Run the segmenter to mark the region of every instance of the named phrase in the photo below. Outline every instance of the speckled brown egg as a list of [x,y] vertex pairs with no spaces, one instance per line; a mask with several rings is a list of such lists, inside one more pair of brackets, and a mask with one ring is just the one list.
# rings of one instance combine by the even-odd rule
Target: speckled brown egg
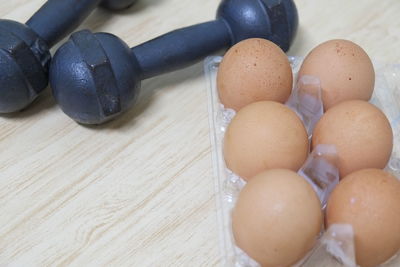
[[382,170],[376,169],[365,169],[353,173],[345,177],[333,191],[328,202],[327,209],[327,225],[336,224],[348,224],[352,225],[355,236],[355,247],[357,264],[363,267],[373,267],[385,262],[393,256],[400,250],[400,181],[390,174]]
[[352,100],[343,102],[329,109],[321,118],[314,130],[312,140],[312,147],[322,144],[328,144],[335,145],[338,153],[338,166],[341,178],[353,172],[361,169],[370,168],[384,168],[387,164],[391,155],[393,144],[393,135],[391,125],[383,112],[371,103],[359,100]]
[[322,226],[322,214],[320,202],[315,192],[306,180],[293,171],[281,169],[275,169],[262,172],[250,180],[240,193],[238,200],[232,214],[232,226],[235,243],[252,258],[265,267],[280,267],[291,266],[303,258],[314,245]]
[[321,82],[323,103],[326,110],[343,101],[350,100],[363,100],[368,101],[371,97],[374,89],[375,79],[375,74],[372,62],[366,52],[359,45],[347,40],[330,40],[319,45],[312,50],[306,57],[299,71],[299,77],[302,75],[310,75],[317,76]]
[[285,105],[271,101],[260,101],[248,105],[240,110],[233,119],[228,127],[224,140],[224,156],[227,167],[234,172],[243,178],[248,179],[265,170],[275,168],[284,168],[296,171],[302,166],[307,157],[309,144],[306,130],[302,122],[296,114]]
[[230,48],[224,57],[219,67],[217,78],[217,85],[220,101],[226,108],[230,108],[237,111],[246,105],[257,101],[270,100],[284,103],[288,98],[291,92],[293,80],[292,70],[287,57],[283,51],[276,45],[272,42],[264,39],[253,38],[242,41]]

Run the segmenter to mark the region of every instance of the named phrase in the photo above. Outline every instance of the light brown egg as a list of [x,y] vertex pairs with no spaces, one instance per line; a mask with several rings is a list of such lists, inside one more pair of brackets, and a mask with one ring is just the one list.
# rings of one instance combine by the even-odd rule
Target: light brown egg
[[256,101],[269,100],[275,101],[283,103],[288,99],[292,89],[293,77],[292,70],[287,57],[283,51],[276,45],[272,42],[264,39],[253,38],[242,41],[230,48],[224,57],[219,67],[217,78],[217,85],[220,101],[226,108],[230,108],[237,111],[246,105]]
[[328,202],[326,222],[328,226],[332,224],[352,224],[355,235],[355,243],[356,259],[357,263],[363,267],[371,267],[376,266],[386,261],[396,254],[400,249],[400,181],[390,174],[382,170],[376,169],[365,169],[353,173],[345,177],[333,191]]
[[322,214],[320,202],[315,192],[306,180],[293,171],[281,169],[275,169],[262,172],[250,180],[240,193],[238,200],[232,214],[232,226],[235,243],[252,258],[265,267],[280,267],[291,266],[303,258],[314,245],[322,226]]
[[299,71],[299,77],[302,75],[310,75],[317,76],[321,82],[323,103],[326,110],[343,101],[356,99],[368,101],[371,97],[373,92],[375,81],[375,72],[371,60],[365,51],[359,45],[347,40],[330,40],[319,45],[312,50],[306,57]]
[[294,111],[282,104],[270,101],[263,101],[250,104],[240,110],[233,119],[229,126],[225,135],[224,144],[224,156],[227,167],[234,172],[243,178],[248,179],[261,172],[268,169],[279,168],[284,168],[296,171],[302,166],[307,157],[309,144],[306,130],[302,122]]
[[388,120],[381,110],[372,104],[361,100],[344,101],[328,110],[321,118],[314,130],[312,140],[312,147],[322,144],[328,144],[335,145],[338,153],[338,165],[341,178],[350,173],[361,169],[370,168],[384,168],[387,164],[391,155],[393,144],[393,136],[392,129]]

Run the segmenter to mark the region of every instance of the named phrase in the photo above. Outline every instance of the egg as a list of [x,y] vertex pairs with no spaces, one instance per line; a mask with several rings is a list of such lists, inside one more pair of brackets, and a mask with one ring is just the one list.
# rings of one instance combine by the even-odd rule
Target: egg
[[310,251],[318,237],[323,221],[320,201],[312,188],[306,180],[293,171],[282,169],[273,169],[261,173],[252,178],[241,191],[232,213],[232,225],[233,235],[237,246],[247,253],[250,257],[265,267],[280,267],[291,266],[300,260]]
[[362,169],[369,168],[384,168],[387,164],[391,155],[393,144],[393,135],[391,126],[388,120],[382,111],[372,104],[361,100],[353,100],[343,102],[333,107],[326,112],[317,123],[314,129],[312,139],[312,147],[322,144],[335,145],[338,156],[338,165],[340,177],[344,177],[352,172]]
[[348,100],[363,100],[368,101],[371,97],[374,89],[375,79],[375,73],[372,62],[366,52],[359,45],[347,40],[330,40],[319,45],[312,50],[306,57],[303,62],[299,71],[299,78],[303,75],[310,75],[318,77],[320,79],[322,90],[322,97],[325,110],[329,109],[340,102]]
[[217,77],[217,85],[219,97],[221,102],[226,108],[230,108],[237,111],[246,105],[256,101],[269,100],[275,101],[283,103],[288,99],[292,89],[293,78],[291,66],[286,55],[277,45],[270,41],[263,39],[254,38],[242,41],[231,47],[225,55],[219,67]]
[[390,174],[382,170],[376,169],[364,169],[352,173],[344,178],[333,191],[329,199],[327,207],[326,221],[328,226],[334,224],[348,224],[352,225],[355,236],[355,248],[357,264],[363,267],[373,267],[385,262],[393,256],[400,250],[400,181]]
[[223,149],[224,157],[227,167],[235,173],[246,180],[259,173],[267,169],[280,168],[290,169],[296,171],[300,168],[307,158],[309,147],[307,132],[302,122],[296,114],[296,113],[281,103],[270,101],[260,101],[248,105],[241,109],[232,120],[225,133]]

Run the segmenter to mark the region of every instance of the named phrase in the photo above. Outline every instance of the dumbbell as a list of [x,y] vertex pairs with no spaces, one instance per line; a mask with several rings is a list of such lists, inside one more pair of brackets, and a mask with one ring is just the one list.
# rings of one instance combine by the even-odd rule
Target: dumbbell
[[66,43],[62,45],[56,53],[50,67],[50,84],[56,101],[67,115],[76,121],[83,124],[100,124],[109,120],[130,108],[136,100],[140,86],[142,80],[164,73],[182,68],[194,63],[211,54],[227,48],[244,39],[256,37],[269,39],[277,44],[284,50],[288,50],[296,32],[298,23],[298,17],[295,5],[292,0],[223,0],[219,6],[216,20],[173,31],[157,38],[130,49],[124,42],[114,35],[106,33],[93,33],[87,30],[74,33]]
[[137,0],[49,0],[24,24],[10,20],[0,20],[0,113],[8,113],[18,111],[24,108],[32,102],[38,95],[42,91],[47,87],[48,79],[49,64],[51,60],[49,49],[79,25],[90,13],[97,5],[101,5],[105,7],[113,10],[125,8],[132,4]]

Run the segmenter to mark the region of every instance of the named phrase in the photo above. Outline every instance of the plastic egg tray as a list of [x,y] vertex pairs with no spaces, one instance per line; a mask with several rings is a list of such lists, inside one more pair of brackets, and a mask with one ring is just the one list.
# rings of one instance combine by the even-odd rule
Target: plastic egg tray
[[[223,265],[239,267],[250,266],[260,266],[235,245],[231,229],[231,211],[241,189],[246,182],[226,168],[222,151],[224,134],[228,125],[235,114],[233,110],[225,109],[219,101],[216,83],[217,70],[223,57],[207,57],[204,63],[204,67],[207,85],[210,133],[214,174],[215,178],[215,187],[217,198],[217,210],[220,238],[220,245],[223,256]],[[400,64],[387,64],[373,61],[376,74],[375,88],[373,96],[370,102],[377,106],[385,113],[391,124],[394,136],[394,145],[392,155],[386,170],[392,173],[398,178],[400,177]],[[354,265],[354,247],[351,228],[346,225],[336,225],[336,228],[331,228],[322,234],[313,250],[295,266],[313,267],[322,266],[330,267],[343,266],[349,267]],[[295,80],[303,59],[299,57],[289,57]],[[393,259],[382,265],[386,267],[400,266],[400,257],[395,256]],[[310,155],[309,161],[316,155]]]

